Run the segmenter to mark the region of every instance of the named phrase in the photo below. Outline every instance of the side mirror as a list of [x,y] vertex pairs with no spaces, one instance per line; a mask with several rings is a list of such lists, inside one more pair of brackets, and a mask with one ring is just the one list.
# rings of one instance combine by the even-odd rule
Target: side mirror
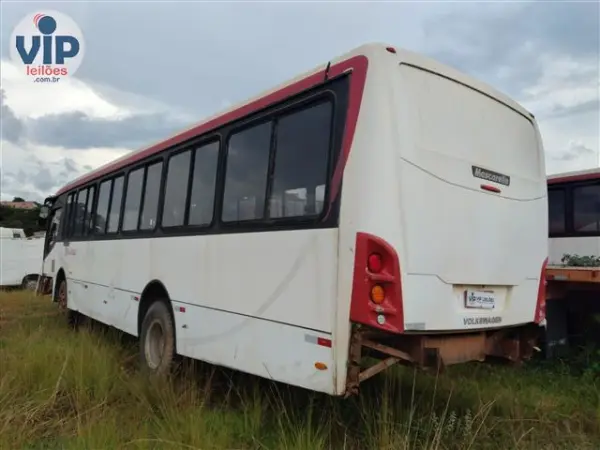
[[48,217],[50,212],[50,208],[46,205],[42,205],[40,209],[39,216],[40,219],[44,220]]

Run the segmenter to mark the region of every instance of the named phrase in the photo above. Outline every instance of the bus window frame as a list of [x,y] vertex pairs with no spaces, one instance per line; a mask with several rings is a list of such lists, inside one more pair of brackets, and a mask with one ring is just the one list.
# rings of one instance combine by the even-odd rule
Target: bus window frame
[[[95,184],[96,188],[93,212],[94,218],[94,231],[87,235],[67,238],[73,241],[102,241],[109,240],[203,235],[236,234],[259,232],[292,231],[296,230],[338,228],[340,215],[341,195],[331,198],[332,183],[335,170],[342,156],[342,148],[348,112],[351,74],[346,73],[330,79],[323,83],[305,90],[201,134],[137,161],[130,166],[121,166],[110,172],[93,179],[64,193],[68,195]],[[278,117],[293,113],[304,106],[319,102],[329,96],[332,106],[330,129],[327,175],[322,209],[319,215],[310,215],[225,223],[221,221],[225,176],[226,152],[224,146],[228,136],[234,131],[261,120],[274,120]],[[173,155],[186,150],[192,150],[192,161],[195,156],[195,149],[218,139],[220,143],[214,196],[212,224],[191,225],[163,228],[162,224],[168,160]],[[129,171],[143,166],[148,166],[159,161],[163,164],[161,176],[156,225],[153,229],[143,230],[138,229],[131,233],[121,231]],[[96,234],[95,225],[102,182],[113,180],[111,185],[106,228],[104,233]],[[124,175],[119,224],[116,232],[108,232],[108,223],[114,195],[114,180]],[[189,203],[191,199],[189,193],[186,202],[186,221],[189,221]],[[189,176],[194,176],[191,164]],[[267,189],[272,181],[267,178]],[[188,182],[188,191],[191,187],[191,178]],[[271,167],[267,176],[271,176]]]
[[589,237],[600,237],[600,230],[587,232],[583,231],[574,231],[574,224],[575,215],[574,206],[574,193],[575,189],[588,186],[600,185],[600,177],[598,178],[594,178],[582,180],[564,181],[557,183],[550,183],[548,186],[548,194],[552,191],[561,190],[565,191],[565,231],[561,233],[551,233],[549,229],[549,238],[566,238]]

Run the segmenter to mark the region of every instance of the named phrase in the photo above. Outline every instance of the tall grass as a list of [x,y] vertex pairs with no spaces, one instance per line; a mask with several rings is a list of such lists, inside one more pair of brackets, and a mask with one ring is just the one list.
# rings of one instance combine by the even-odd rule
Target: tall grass
[[105,327],[95,326],[75,332],[67,329],[50,300],[25,293],[0,293],[0,449],[361,449],[600,449],[600,388],[596,379],[573,376],[565,368],[539,367],[514,368],[471,365],[453,368],[438,376],[403,368],[392,370],[364,384],[360,396],[345,400],[337,399],[200,363],[187,361],[182,371],[170,380],[160,381],[145,378],[137,369],[137,349],[135,341]]

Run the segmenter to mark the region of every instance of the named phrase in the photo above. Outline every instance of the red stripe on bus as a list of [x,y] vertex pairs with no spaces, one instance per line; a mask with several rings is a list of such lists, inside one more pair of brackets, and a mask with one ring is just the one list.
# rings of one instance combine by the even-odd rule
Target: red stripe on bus
[[[92,172],[75,181],[68,184],[59,190],[56,195],[60,195],[100,177],[129,165],[193,138],[209,132],[231,122],[235,121],[318,85],[324,81],[325,70],[323,70],[258,99],[235,110],[224,114],[141,151],[135,153],[122,160],[111,163],[105,167]],[[335,77],[349,71],[352,72],[350,83],[349,99],[341,155],[332,177],[331,196],[332,200],[338,195],[343,169],[348,157],[355,130],[362,99],[368,64],[368,58],[362,54],[330,66],[329,77]]]
[[572,182],[592,180],[600,179],[600,172],[595,173],[591,173],[575,175],[565,176],[552,179],[548,179],[547,182],[549,185],[556,184]]

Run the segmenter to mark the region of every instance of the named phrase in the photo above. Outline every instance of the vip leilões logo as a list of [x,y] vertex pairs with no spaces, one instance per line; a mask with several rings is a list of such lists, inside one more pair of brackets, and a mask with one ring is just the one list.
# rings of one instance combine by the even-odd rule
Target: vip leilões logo
[[83,57],[85,44],[82,33],[77,25],[68,15],[55,11],[49,11],[42,13],[32,13],[21,20],[14,29],[11,38],[10,53],[14,62],[24,67],[24,73],[35,81],[49,81],[54,82],[74,74],[80,65]]

